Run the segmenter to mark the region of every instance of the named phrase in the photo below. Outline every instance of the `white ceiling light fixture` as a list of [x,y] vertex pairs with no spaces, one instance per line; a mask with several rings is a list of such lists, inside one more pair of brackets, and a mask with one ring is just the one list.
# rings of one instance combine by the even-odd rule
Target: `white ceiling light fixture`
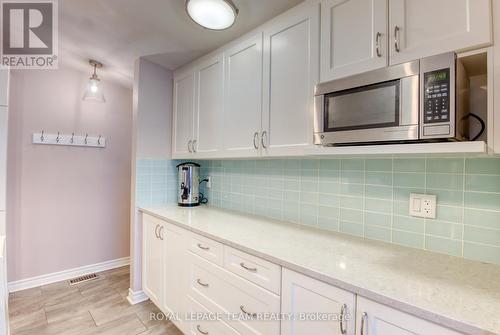
[[186,11],[191,19],[198,24],[208,29],[215,30],[222,30],[230,28],[234,24],[239,11],[238,9],[231,0],[186,0]]
[[105,99],[102,89],[100,85],[100,80],[97,75],[97,68],[102,68],[103,64],[95,60],[90,59],[89,63],[94,69],[92,76],[90,78],[83,96],[83,100],[88,101],[96,101],[104,103]]

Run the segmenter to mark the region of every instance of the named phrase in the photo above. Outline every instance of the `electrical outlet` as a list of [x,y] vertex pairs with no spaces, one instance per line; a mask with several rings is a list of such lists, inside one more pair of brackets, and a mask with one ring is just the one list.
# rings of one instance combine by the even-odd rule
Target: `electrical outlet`
[[436,217],[437,197],[434,195],[410,194],[409,213],[410,216],[427,218],[431,218],[435,219]]
[[212,180],[210,176],[209,176],[205,179],[207,179],[206,186],[207,189],[210,189],[212,186],[211,182]]

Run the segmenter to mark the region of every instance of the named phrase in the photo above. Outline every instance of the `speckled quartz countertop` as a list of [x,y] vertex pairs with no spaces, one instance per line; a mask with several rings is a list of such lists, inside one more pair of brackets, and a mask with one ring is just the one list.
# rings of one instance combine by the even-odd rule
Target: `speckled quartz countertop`
[[364,239],[271,220],[207,207],[200,207],[189,209],[171,206],[167,207],[140,209],[146,213],[285,267],[419,317],[467,334],[500,334],[500,266],[485,264],[454,257]]

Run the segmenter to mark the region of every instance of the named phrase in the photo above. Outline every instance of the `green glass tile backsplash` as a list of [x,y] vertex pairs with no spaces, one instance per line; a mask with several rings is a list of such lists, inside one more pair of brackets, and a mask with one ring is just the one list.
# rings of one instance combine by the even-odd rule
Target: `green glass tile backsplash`
[[[460,157],[438,158],[434,157],[424,158],[401,157],[391,158],[356,158],[339,159],[293,159],[202,161],[202,176],[212,176],[212,187],[207,193],[212,206],[219,207],[344,233],[476,260],[500,264],[500,158],[466,158]],[[438,200],[437,219],[412,218],[408,214],[409,193],[426,193],[436,195]]]

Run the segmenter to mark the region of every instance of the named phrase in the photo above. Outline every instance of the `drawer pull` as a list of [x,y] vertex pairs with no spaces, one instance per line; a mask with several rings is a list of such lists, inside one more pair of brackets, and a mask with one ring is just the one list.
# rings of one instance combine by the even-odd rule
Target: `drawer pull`
[[240,310],[245,314],[253,318],[256,318],[257,316],[257,314],[255,313],[250,313],[246,311],[244,306],[242,306],[244,305],[240,306]]
[[206,247],[199,243],[197,245],[199,249],[201,249],[205,251],[209,251],[211,249],[208,247]]
[[208,335],[210,333],[206,331],[202,331],[200,325],[196,325],[198,326],[196,327],[198,332],[204,335]]
[[240,266],[245,269],[251,272],[257,272],[257,268],[251,268],[247,267],[243,262],[239,264],[241,265]]
[[202,286],[205,287],[209,287],[209,284],[206,284],[202,282],[201,283],[201,279],[197,279],[197,283]]

